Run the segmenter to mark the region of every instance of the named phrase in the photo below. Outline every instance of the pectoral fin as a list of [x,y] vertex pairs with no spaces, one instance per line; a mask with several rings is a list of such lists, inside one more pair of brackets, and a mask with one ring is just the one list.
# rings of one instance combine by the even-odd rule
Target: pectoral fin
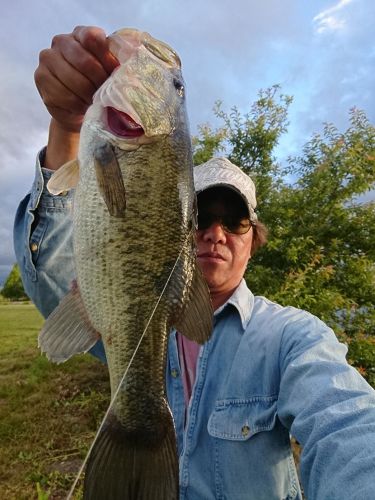
[[213,310],[208,287],[201,271],[197,264],[196,264],[187,302],[181,314],[175,319],[174,324],[176,330],[197,343],[202,344],[208,340],[211,334],[213,326]]
[[75,354],[86,352],[99,340],[100,336],[98,332],[93,328],[90,322],[78,288],[76,284],[71,291],[65,296],[57,307],[47,319],[39,335],[38,344],[41,349],[51,361],[58,363],[64,362]]
[[79,177],[79,164],[77,159],[68,162],[62,166],[52,175],[47,184],[47,188],[50,193],[56,195],[69,190],[76,187],[78,183]]
[[114,152],[111,146],[107,143],[104,143],[97,146],[94,153],[94,160],[97,183],[101,194],[109,211],[110,215],[117,217],[124,217],[126,206],[126,201],[125,188],[122,175],[121,170]]

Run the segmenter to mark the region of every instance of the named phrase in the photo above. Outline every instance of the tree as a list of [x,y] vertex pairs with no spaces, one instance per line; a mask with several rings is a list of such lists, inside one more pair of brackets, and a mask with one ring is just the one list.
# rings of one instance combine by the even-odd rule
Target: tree
[[269,250],[261,263],[267,267],[272,266],[278,277],[277,286],[274,282],[264,291],[280,302],[293,301],[294,305],[305,308],[321,317],[336,329],[350,334],[359,332],[375,335],[375,316],[373,310],[375,298],[375,203],[360,204],[356,201],[359,195],[369,190],[375,184],[375,128],[369,124],[363,112],[353,109],[350,113],[350,127],[341,134],[332,124],[326,124],[322,135],[317,134],[305,145],[302,156],[289,159],[288,172],[298,177],[293,186],[283,185],[279,187],[264,215],[271,229],[271,238]]
[[6,298],[13,300],[23,300],[28,298],[24,290],[22,282],[18,265],[14,264],[12,269],[6,280],[2,289],[1,294]]
[[[349,355],[375,385],[375,202],[359,203],[358,196],[374,188],[375,180],[375,128],[370,124],[363,111],[350,109],[348,130],[341,132],[332,124],[325,124],[321,134],[315,134],[304,147],[300,156],[290,158],[286,166],[278,164],[274,157],[274,150],[280,137],[287,129],[287,113],[291,98],[281,94],[278,85],[260,92],[258,98],[244,116],[234,107],[230,114],[222,112],[220,103],[215,109],[216,114],[223,122],[223,126],[215,131],[208,126],[195,144],[199,144],[199,155],[204,157],[204,144],[208,144],[207,152],[216,154],[223,150],[230,159],[252,177],[256,183],[259,208],[258,215],[270,230],[269,243],[253,258],[245,277],[253,291],[285,305],[293,305],[307,310],[320,317],[335,330],[339,337],[349,343]],[[292,184],[285,181],[289,178],[296,179]]]

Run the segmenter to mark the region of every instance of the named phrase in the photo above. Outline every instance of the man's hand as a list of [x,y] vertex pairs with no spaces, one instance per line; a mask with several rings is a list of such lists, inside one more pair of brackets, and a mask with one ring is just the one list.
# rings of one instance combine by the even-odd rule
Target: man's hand
[[86,27],[78,26],[69,34],[55,36],[52,41],[51,48],[40,51],[39,65],[35,72],[35,82],[44,103],[52,117],[44,166],[55,170],[68,161],[76,158],[78,150],[79,135],[84,115],[92,100],[93,94],[109,76],[119,63],[113,54],[109,50],[107,38],[103,30],[97,27]]
[[96,27],[84,27],[80,26],[75,28],[71,34],[58,35],[53,38],[51,48],[40,51],[39,65],[35,72],[35,82],[43,101],[52,117],[58,124],[61,129],[71,132],[79,132],[85,112],[92,101],[93,94],[108,77],[119,63],[115,57],[109,52],[107,39],[103,30]]

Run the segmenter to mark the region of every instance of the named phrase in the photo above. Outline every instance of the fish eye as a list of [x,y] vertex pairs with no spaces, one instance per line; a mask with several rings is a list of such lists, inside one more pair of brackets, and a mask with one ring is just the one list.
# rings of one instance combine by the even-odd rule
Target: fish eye
[[184,96],[185,91],[184,86],[182,82],[176,78],[174,78],[173,83],[176,89],[179,96],[182,97]]

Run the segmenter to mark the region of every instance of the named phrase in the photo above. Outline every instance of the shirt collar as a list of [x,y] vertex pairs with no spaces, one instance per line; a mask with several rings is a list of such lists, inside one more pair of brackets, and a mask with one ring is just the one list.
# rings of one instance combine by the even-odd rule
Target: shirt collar
[[252,312],[254,303],[254,297],[252,293],[247,286],[245,281],[243,278],[240,283],[236,289],[226,303],[221,306],[214,312],[214,316],[217,316],[230,304],[235,307],[238,312],[240,316],[241,322],[244,330],[246,329],[251,317]]

